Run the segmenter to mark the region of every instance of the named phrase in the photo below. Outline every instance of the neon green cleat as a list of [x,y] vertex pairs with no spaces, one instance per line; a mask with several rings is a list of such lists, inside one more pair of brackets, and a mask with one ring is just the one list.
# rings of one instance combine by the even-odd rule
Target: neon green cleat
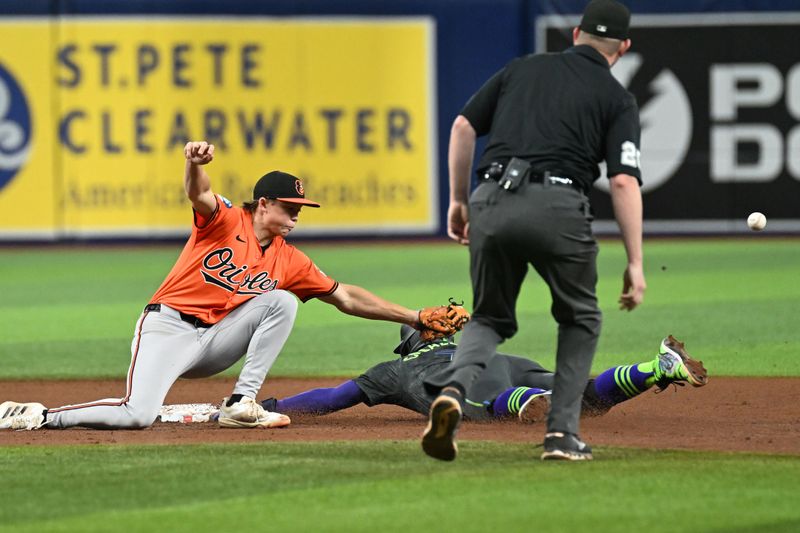
[[683,343],[670,335],[661,342],[658,358],[658,363],[655,367],[656,384],[662,390],[672,383],[688,382],[695,387],[701,387],[708,383],[707,372],[702,362],[692,359],[686,351]]

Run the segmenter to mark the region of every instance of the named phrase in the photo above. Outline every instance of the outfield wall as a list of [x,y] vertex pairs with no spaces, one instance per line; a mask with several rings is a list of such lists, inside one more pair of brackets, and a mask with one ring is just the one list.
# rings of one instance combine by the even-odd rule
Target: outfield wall
[[[182,194],[182,145],[189,139],[207,138],[218,146],[217,158],[209,169],[215,189],[237,203],[247,199],[251,184],[267,169],[282,168],[305,178],[307,195],[325,204],[323,209],[305,212],[297,235],[443,235],[447,196],[446,153],[450,124],[463,104],[487,77],[523,52],[562,50],[586,0],[295,1],[291,2],[201,1],[145,2],[4,0],[0,10],[0,240],[37,240],[182,237],[187,233],[188,205]],[[643,126],[642,160],[647,233],[734,233],[747,231],[744,220],[751,210],[767,213],[770,231],[800,232],[800,62],[793,37],[800,29],[800,5],[795,1],[632,1],[634,50],[613,71],[639,99]],[[594,191],[598,233],[614,231],[607,193]]]

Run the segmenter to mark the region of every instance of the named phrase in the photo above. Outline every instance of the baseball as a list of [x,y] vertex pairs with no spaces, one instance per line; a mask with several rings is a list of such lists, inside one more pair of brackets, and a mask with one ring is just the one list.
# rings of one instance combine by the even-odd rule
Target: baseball
[[749,228],[755,231],[759,231],[764,229],[766,225],[767,220],[764,214],[759,212],[754,212],[750,214],[747,220],[747,224]]

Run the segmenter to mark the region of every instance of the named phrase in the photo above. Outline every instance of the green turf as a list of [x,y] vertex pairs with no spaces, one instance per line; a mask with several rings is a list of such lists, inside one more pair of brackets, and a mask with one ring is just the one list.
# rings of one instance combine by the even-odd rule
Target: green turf
[[596,449],[597,461],[584,464],[539,462],[531,446],[462,441],[462,454],[455,463],[443,463],[424,457],[415,442],[361,442],[357,443],[268,443],[251,445],[119,446],[52,448],[4,448],[0,457],[2,480],[0,487],[0,531],[30,532],[61,531],[367,531],[645,531],[652,532],[711,531],[796,531],[800,523],[796,482],[800,475],[800,461],[791,457],[613,449]]
[[[796,480],[800,478],[798,457],[595,448],[596,461],[588,464],[543,464],[529,445],[461,442],[462,455],[451,465],[423,457],[416,442],[270,443],[243,445],[34,447],[0,447],[0,531],[362,531],[656,531],[797,531],[800,527]],[[617,241],[601,242],[599,296],[606,319],[594,369],[651,357],[661,337],[670,332],[685,340],[690,351],[704,359],[712,375],[800,375],[800,330],[794,323],[800,299],[798,240],[648,241],[645,248],[648,291],[644,307],[630,314],[615,309],[625,254]],[[172,264],[181,247],[123,249],[0,249],[0,377],[123,377],[128,365],[130,339],[137,316]],[[345,283],[355,283],[412,308],[445,301],[450,296],[470,301],[466,249],[448,243],[405,245],[300,245],[327,273]],[[301,307],[295,329],[272,375],[352,375],[390,356],[397,334],[397,326],[351,318],[316,300]],[[521,331],[502,350],[530,355],[551,367],[556,335],[545,286],[533,274],[518,305]]]
[[[800,298],[800,240],[749,239],[743,240],[647,240],[645,250],[648,290],[644,306],[629,314],[616,309],[625,253],[617,240],[601,241],[598,292],[604,315],[604,326],[593,371],[617,364],[651,358],[661,338],[670,332],[686,342],[690,352],[704,360],[712,375],[800,375],[800,329],[795,325]],[[126,374],[130,341],[139,312],[165,276],[181,249],[176,247],[2,249],[0,285],[0,378],[41,377],[118,377]],[[413,308],[445,302],[450,295],[471,302],[467,249],[448,242],[398,245],[299,245],[325,272],[343,282],[361,285],[380,295]],[[351,318],[316,300],[301,306],[295,329],[273,370],[273,375],[351,375],[389,357],[398,334],[396,325]],[[531,356],[552,368],[556,329],[549,312],[549,297],[543,284],[532,271],[518,304],[520,332],[502,347],[503,351]]]

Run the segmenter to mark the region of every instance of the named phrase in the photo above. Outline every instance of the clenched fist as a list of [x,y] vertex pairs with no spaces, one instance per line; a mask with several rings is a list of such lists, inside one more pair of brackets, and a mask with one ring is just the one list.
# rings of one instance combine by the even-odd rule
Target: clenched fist
[[193,164],[204,165],[212,161],[215,148],[213,144],[209,144],[204,141],[192,141],[185,144],[184,151],[185,158]]

